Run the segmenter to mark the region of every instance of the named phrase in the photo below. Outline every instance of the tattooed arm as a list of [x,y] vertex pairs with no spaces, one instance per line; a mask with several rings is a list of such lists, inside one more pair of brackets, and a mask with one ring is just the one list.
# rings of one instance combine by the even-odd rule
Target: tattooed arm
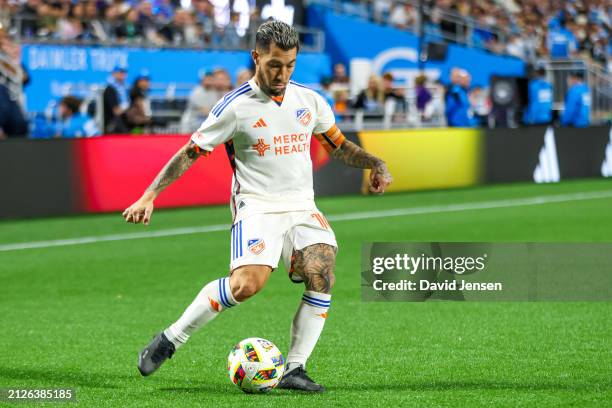
[[393,179],[384,161],[369,153],[349,140],[345,140],[332,152],[332,156],[341,161],[349,166],[366,169],[371,169],[369,190],[373,193],[380,194],[384,193],[385,189],[393,180]]
[[190,141],[177,152],[168,162],[163,168],[139,200],[126,209],[122,214],[127,222],[149,224],[153,210],[155,198],[168,186],[180,177],[197,159],[204,152],[196,145]]

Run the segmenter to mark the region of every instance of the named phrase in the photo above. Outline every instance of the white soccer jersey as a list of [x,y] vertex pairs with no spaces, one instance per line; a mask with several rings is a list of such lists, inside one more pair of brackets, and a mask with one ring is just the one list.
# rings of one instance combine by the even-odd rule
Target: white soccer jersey
[[311,135],[315,135],[327,150],[332,150],[343,142],[343,136],[334,124],[335,118],[330,106],[317,92],[292,81],[288,84],[282,102],[275,101],[258,87],[253,78],[225,96],[214,107],[208,117],[190,139],[201,148],[211,152],[219,144],[224,144],[234,171],[231,206],[235,221],[252,214],[307,210],[315,210],[310,149]]

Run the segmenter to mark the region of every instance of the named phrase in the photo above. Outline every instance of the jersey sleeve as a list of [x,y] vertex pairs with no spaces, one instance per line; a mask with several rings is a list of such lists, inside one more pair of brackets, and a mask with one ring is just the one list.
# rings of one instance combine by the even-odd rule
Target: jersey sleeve
[[316,94],[316,122],[313,131],[316,134],[325,132],[329,130],[335,123],[335,117],[331,107],[320,95]]
[[335,124],[335,116],[329,104],[321,97],[317,94],[317,120],[313,132],[314,136],[322,145],[326,151],[331,152],[333,151],[345,141],[345,137]]
[[221,111],[218,116],[212,113],[205,120],[195,133],[192,133],[191,140],[202,149],[208,151],[212,151],[215,147],[228,141],[233,138],[237,128],[237,122],[234,110],[229,107]]

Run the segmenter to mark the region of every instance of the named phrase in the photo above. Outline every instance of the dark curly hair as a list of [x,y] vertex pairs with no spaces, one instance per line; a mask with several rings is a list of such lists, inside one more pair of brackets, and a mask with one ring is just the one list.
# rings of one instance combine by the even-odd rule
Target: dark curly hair
[[297,32],[294,28],[287,24],[277,20],[264,22],[258,29],[256,35],[256,49],[268,52],[272,43],[283,50],[287,51],[296,48],[299,52],[299,37]]

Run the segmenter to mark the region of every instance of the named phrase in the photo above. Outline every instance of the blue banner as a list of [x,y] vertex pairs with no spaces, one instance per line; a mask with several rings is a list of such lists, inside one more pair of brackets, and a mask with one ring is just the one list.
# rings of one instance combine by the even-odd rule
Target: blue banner
[[[26,90],[28,112],[43,112],[51,102],[69,94],[85,98],[96,86],[104,87],[113,67],[118,65],[127,67],[129,85],[142,71],[147,71],[153,83],[168,86],[175,84],[196,86],[198,79],[198,72],[202,69],[225,68],[230,73],[233,82],[239,70],[251,66],[251,54],[246,51],[212,51],[110,47],[62,46],[56,45],[23,45],[23,61],[31,77],[31,82]],[[304,53],[299,55],[293,79],[304,84],[318,84],[322,77],[329,76],[331,70],[329,57],[324,54]]]
[[[341,62],[348,66],[352,58],[366,58],[372,60],[373,73],[380,74],[390,71],[401,81],[414,77],[418,68],[418,37],[411,33],[394,28],[371,23],[358,18],[341,15],[319,6],[309,6],[308,13],[309,21],[325,30],[326,36],[326,51],[334,63]],[[450,71],[453,67],[459,67],[468,71],[472,76],[472,85],[486,87],[492,75],[521,76],[525,75],[525,63],[520,59],[492,54],[483,50],[456,45],[449,43],[446,62],[426,62],[425,69],[430,72],[437,72],[442,82],[448,83]]]

